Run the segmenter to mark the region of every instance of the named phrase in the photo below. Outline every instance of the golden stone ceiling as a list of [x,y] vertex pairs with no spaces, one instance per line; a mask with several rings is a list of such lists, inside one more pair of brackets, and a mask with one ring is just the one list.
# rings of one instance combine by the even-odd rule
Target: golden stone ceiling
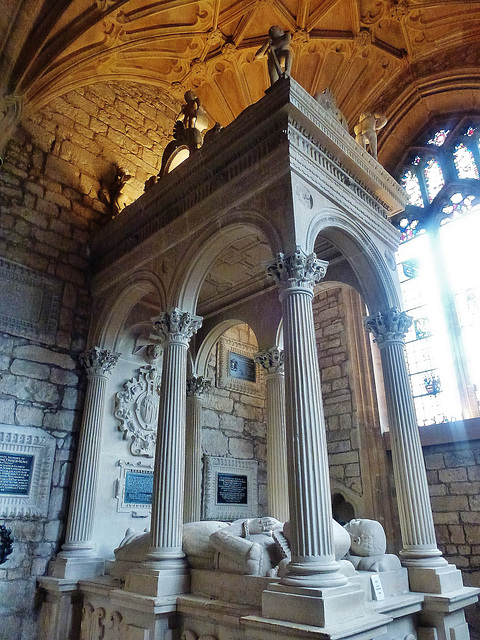
[[158,87],[180,100],[186,89],[195,88],[211,120],[226,125],[249,105],[261,98],[268,85],[266,59],[254,60],[254,54],[264,40],[270,26],[276,23],[293,34],[294,63],[291,75],[312,94],[330,86],[352,129],[361,111],[374,109],[386,113],[390,121],[380,138],[381,144],[396,127],[396,132],[382,150],[385,155],[391,154],[435,112],[478,108],[478,85],[480,78],[480,2],[459,2],[455,0],[232,0],[3,0],[0,21],[0,86],[3,96],[22,96],[26,113],[35,111],[66,91],[94,82],[116,79],[147,83]]

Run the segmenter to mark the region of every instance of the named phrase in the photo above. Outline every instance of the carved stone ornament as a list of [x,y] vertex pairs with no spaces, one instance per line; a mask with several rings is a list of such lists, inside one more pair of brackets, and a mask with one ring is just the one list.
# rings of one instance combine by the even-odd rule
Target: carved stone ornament
[[80,357],[80,363],[86,370],[88,376],[108,376],[111,372],[116,364],[121,354],[113,352],[109,350],[103,350],[98,347],[95,347],[83,353]]
[[7,556],[11,554],[13,550],[13,543],[14,539],[11,533],[11,530],[6,528],[5,525],[0,525],[0,564],[4,564],[7,560]]
[[202,317],[193,315],[188,312],[184,312],[177,308],[173,308],[168,311],[160,313],[158,317],[153,320],[153,325],[162,341],[170,341],[184,343],[188,343],[194,333],[196,333],[202,324]]
[[187,396],[202,396],[204,392],[211,388],[211,380],[205,378],[201,376],[193,376],[188,378],[187,379]]
[[365,328],[373,334],[374,340],[380,348],[385,345],[394,342],[403,342],[406,334],[413,321],[412,317],[403,312],[399,311],[395,306],[384,312],[379,312],[364,319]]
[[260,365],[269,373],[282,373],[284,366],[284,352],[276,347],[273,347],[264,351],[257,353],[254,358],[256,363]]
[[122,423],[117,429],[123,433],[123,439],[130,440],[129,448],[132,456],[154,457],[158,418],[160,383],[160,373],[155,365],[146,365],[140,368],[138,375],[125,383],[122,390],[115,395],[115,407],[114,416]]
[[298,246],[295,253],[287,256],[283,253],[279,253],[276,260],[267,269],[267,274],[273,277],[282,289],[297,287],[305,288],[313,290],[314,285],[320,282],[326,273],[328,262],[317,259],[315,253],[308,255]]

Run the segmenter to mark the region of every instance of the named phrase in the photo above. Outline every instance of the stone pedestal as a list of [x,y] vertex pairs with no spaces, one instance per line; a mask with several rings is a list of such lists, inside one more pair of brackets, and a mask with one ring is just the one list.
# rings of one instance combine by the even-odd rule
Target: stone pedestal
[[184,522],[195,522],[201,520],[201,497],[202,475],[201,450],[202,398],[204,393],[211,385],[211,381],[200,377],[193,376],[187,379],[186,422],[185,469]]
[[182,548],[183,506],[184,494],[185,458],[186,390],[186,375],[187,351],[190,339],[201,325],[201,318],[176,308],[161,314],[154,322],[155,328],[164,345],[162,377],[160,396],[158,431],[155,457],[150,546],[146,562],[133,569],[126,577],[125,590],[149,596],[165,597],[186,592],[189,587],[189,577],[187,564]]
[[288,493],[288,482],[286,462],[287,457],[286,450],[285,423],[285,395],[284,362],[283,352],[276,347],[273,347],[255,355],[255,361],[265,369],[266,389],[267,448],[267,480],[268,514],[282,522],[287,522],[289,518]]
[[100,443],[105,401],[105,394],[108,377],[116,363],[120,354],[95,347],[81,356],[81,361],[87,372],[88,381],[74,478],[67,527],[65,543],[50,569],[52,575],[59,578],[83,578],[103,574],[104,561],[95,557],[94,543],[92,539],[93,519],[99,472]]

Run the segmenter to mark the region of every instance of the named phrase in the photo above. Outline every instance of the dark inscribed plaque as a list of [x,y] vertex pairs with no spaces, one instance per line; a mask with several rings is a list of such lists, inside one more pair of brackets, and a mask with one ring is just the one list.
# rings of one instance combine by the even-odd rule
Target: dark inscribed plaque
[[125,491],[124,504],[136,504],[149,505],[152,503],[153,483],[153,472],[142,473],[138,472],[127,471],[125,479]]
[[29,496],[34,457],[33,455],[25,455],[5,453],[0,453],[0,495],[3,494],[19,496]]
[[244,380],[251,382],[256,382],[256,368],[254,359],[231,351],[229,353],[229,368],[228,375],[233,378]]
[[247,505],[247,475],[242,475],[228,474],[218,473],[217,486],[217,504],[232,504]]

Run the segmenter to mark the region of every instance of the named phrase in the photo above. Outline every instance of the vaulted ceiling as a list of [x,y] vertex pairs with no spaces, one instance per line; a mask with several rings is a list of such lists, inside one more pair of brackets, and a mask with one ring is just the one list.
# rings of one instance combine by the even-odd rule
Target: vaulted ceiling
[[390,121],[380,139],[380,159],[393,166],[401,147],[430,116],[443,111],[479,108],[478,85],[480,78],[480,1],[462,2],[455,0],[52,0],[3,0],[0,16],[0,97],[20,97],[25,114],[33,112],[67,91],[99,80],[120,79],[156,85],[180,100],[186,89],[195,88],[212,122],[227,124],[249,105],[261,98],[269,83],[265,59],[255,60],[253,55],[265,39],[270,25],[277,24],[293,33],[294,64],[291,75],[312,94],[330,86],[352,129],[362,110],[373,109],[386,113]]

